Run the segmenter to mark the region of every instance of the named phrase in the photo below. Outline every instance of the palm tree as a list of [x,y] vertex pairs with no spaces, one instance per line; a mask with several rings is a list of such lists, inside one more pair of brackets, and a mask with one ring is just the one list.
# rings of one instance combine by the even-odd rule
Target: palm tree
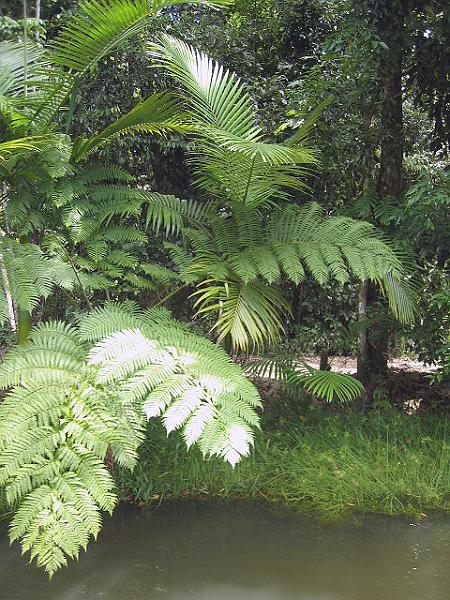
[[316,203],[296,204],[288,202],[292,191],[305,190],[304,175],[318,164],[317,153],[305,145],[311,124],[310,120],[283,144],[274,144],[265,139],[254,118],[252,102],[238,78],[202,53],[180,41],[166,35],[151,47],[152,55],[174,77],[181,89],[179,96],[182,110],[191,120],[195,144],[191,159],[196,171],[196,183],[206,197],[205,202],[187,201],[159,194],[149,194],[148,222],[157,228],[164,227],[167,233],[181,230],[188,252],[171,247],[172,256],[179,264],[181,278],[188,283],[195,281],[197,288],[193,295],[199,315],[215,314],[214,330],[219,341],[225,340],[234,351],[244,351],[277,341],[290,308],[281,291],[283,280],[299,284],[307,274],[322,284],[331,278],[342,283],[350,278],[374,281],[382,288],[396,317],[405,323],[415,317],[413,287],[408,282],[407,257],[394,250],[394,246],[368,223],[341,216],[327,217]]

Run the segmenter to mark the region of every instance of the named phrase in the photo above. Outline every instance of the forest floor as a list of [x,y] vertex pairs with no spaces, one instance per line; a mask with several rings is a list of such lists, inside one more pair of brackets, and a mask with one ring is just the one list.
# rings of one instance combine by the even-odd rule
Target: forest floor
[[[431,373],[436,370],[436,367],[432,365],[428,365],[416,359],[403,357],[393,359],[388,362],[388,367],[396,371],[400,371],[420,373]],[[329,361],[332,371],[352,374],[356,374],[357,368],[357,364],[356,357],[337,356],[335,357],[330,357]],[[307,364],[315,368],[319,368],[320,362],[320,356],[307,356],[303,358]]]
[[[393,359],[388,362],[388,373],[381,378],[374,378],[369,391],[376,403],[386,402],[395,406],[408,414],[437,412],[449,414],[450,408],[450,387],[442,383],[432,382],[431,376],[436,367],[428,365],[416,359],[403,357]],[[356,375],[356,357],[335,356],[329,358],[329,364],[332,371]],[[264,378],[259,380],[258,387],[264,399],[269,399],[280,396],[279,385],[268,379]],[[320,356],[302,356],[303,360],[310,366],[318,369],[320,365]]]

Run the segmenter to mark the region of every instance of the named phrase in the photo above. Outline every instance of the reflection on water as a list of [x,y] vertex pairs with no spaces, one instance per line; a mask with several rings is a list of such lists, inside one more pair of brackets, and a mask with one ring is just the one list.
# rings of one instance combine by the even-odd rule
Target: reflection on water
[[20,556],[18,546],[10,548],[3,534],[0,544],[0,600],[7,600],[201,600],[450,600],[450,521],[429,521],[418,524],[404,519],[371,517],[364,523],[318,524],[308,518],[251,504],[214,504],[198,502],[174,504],[151,510],[123,509],[107,522],[97,544],[91,544],[87,554],[54,577],[51,584],[38,568],[27,566]]

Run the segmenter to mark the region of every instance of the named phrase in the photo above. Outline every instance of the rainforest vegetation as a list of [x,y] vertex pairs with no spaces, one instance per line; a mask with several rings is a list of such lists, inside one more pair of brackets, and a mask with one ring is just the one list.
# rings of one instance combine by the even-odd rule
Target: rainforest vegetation
[[[0,348],[0,511],[26,555],[52,575],[100,533],[103,516],[121,502],[156,503],[168,498],[207,497],[262,499],[333,517],[351,510],[413,514],[450,509],[449,344],[450,306],[449,281],[450,7],[444,0],[178,0],[1,0],[0,5]],[[350,356],[354,369],[341,368]]]

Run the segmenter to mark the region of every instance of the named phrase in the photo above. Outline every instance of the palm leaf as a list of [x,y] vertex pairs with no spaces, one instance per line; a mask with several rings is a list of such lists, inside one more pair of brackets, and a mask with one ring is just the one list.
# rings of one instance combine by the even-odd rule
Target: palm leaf
[[250,97],[244,90],[238,78],[206,55],[187,44],[168,35],[163,35],[158,43],[150,44],[152,55],[158,62],[180,82],[184,89],[183,97],[192,115],[197,122],[221,130],[248,140],[258,140],[261,136],[261,130],[254,124],[253,107]]
[[38,153],[49,147],[51,145],[56,143],[58,137],[51,135],[42,135],[40,136],[31,136],[13,139],[14,140],[6,141],[0,143],[0,163],[4,163],[21,158],[25,155],[32,153]]
[[246,351],[253,346],[261,346],[265,342],[273,343],[278,339],[280,331],[284,330],[282,314],[290,312],[290,307],[278,291],[258,280],[248,283],[238,280],[215,281],[210,279],[203,281],[193,295],[196,299],[195,305],[198,310],[197,314],[202,315],[211,313],[218,313],[217,319],[212,329],[218,331],[218,340],[223,340],[229,336],[233,349]]
[[[77,10],[62,31],[52,43],[49,58],[52,63],[67,68],[76,73],[83,74],[93,66],[103,57],[110,53],[119,45],[143,29],[146,25],[149,17],[156,15],[165,9],[172,7],[174,3],[168,0],[86,0],[80,3]],[[176,4],[205,4],[215,6],[228,4],[223,0],[216,0],[210,3],[206,0],[179,0]]]
[[275,198],[287,197],[284,188],[299,189],[306,187],[299,179],[306,174],[311,166],[317,164],[316,153],[310,149],[269,143],[264,140],[260,129],[255,123],[252,101],[237,77],[203,53],[172,37],[166,35],[161,37],[159,43],[150,45],[153,55],[168,72],[172,74],[182,87],[181,95],[194,124],[196,135],[199,141],[195,150],[194,162],[199,177],[197,181],[201,187],[216,195],[251,205],[257,206]]
[[272,379],[283,384],[289,390],[304,390],[316,396],[329,402],[335,399],[343,402],[357,399],[365,389],[360,382],[350,375],[328,371],[320,371],[307,364],[304,360],[287,353],[274,353],[274,354],[253,358],[246,361],[243,366],[243,371],[252,377]]
[[99,146],[104,144],[113,138],[124,135],[140,133],[155,135],[161,135],[172,131],[185,132],[189,130],[188,124],[184,123],[178,113],[177,104],[174,96],[168,93],[157,93],[138,104],[128,113],[108,126],[101,132],[86,139],[80,138],[75,142],[72,154],[72,160],[77,161],[82,159]]
[[7,90],[9,95],[14,96],[22,95],[25,89],[25,75],[27,76],[27,80],[31,79],[34,74],[33,69],[39,62],[42,58],[44,50],[36,44],[28,43],[26,54],[24,51],[24,45],[20,43],[8,41],[4,41],[0,43],[0,73],[4,74],[7,73],[10,77],[10,82]]

